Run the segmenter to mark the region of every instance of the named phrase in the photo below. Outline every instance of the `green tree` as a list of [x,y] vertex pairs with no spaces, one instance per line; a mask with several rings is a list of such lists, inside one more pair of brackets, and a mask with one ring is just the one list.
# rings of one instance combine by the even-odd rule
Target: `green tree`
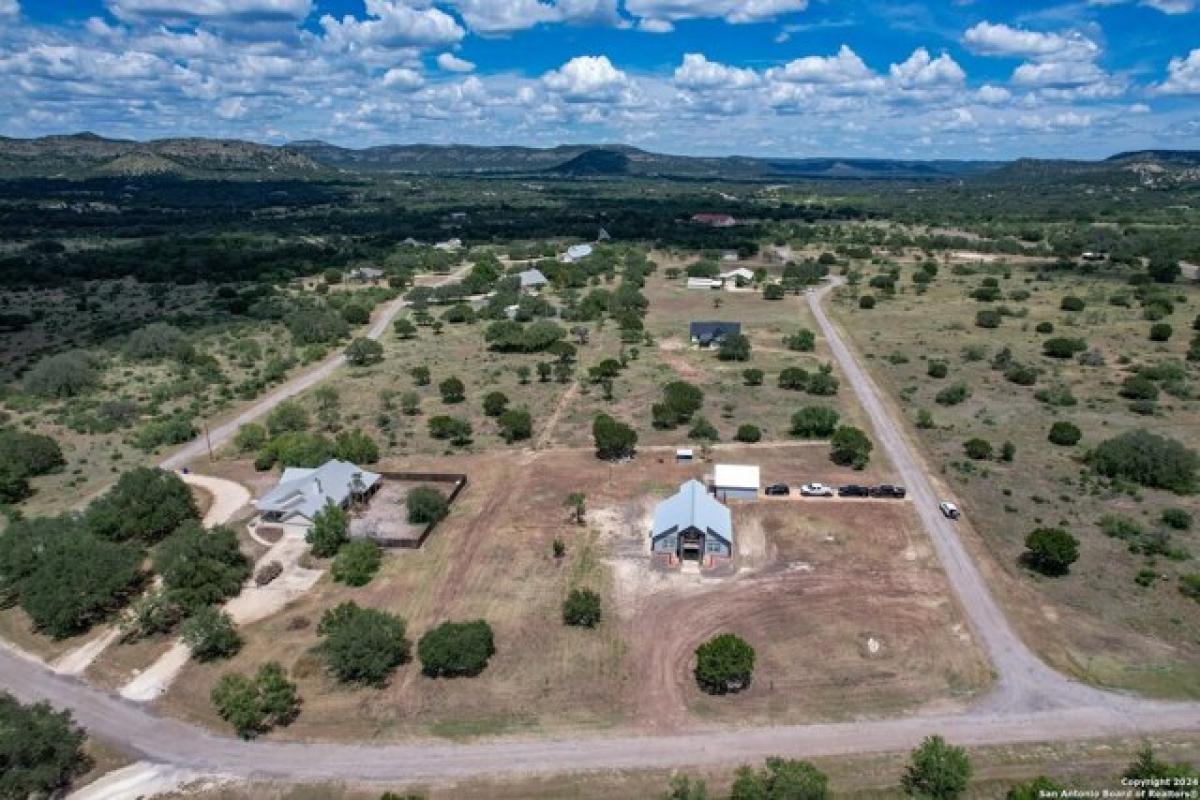
[[763,370],[755,368],[751,368],[743,371],[742,375],[745,385],[750,386],[758,386],[762,385],[765,376]]
[[719,440],[719,433],[713,424],[707,420],[704,416],[697,416],[694,420],[688,434],[690,438],[699,441],[713,442]]
[[452,677],[475,676],[482,672],[495,650],[492,628],[483,619],[460,623],[446,622],[424,634],[420,639],[417,650],[423,673],[430,677]]
[[428,486],[417,486],[410,491],[406,498],[407,519],[410,524],[427,524],[439,521],[447,515],[449,506],[446,498],[437,490]]
[[382,552],[378,544],[373,541],[365,539],[351,541],[341,547],[334,559],[331,570],[332,577],[335,581],[356,587],[364,586],[370,582],[381,565]]
[[1143,430],[1136,430],[1121,434],[1100,444],[1088,456],[1088,461],[1096,472],[1108,478],[1128,480],[1147,487],[1163,489],[1185,495],[1195,490],[1197,482],[1196,473],[1200,466],[1200,459],[1195,452],[1178,441]]
[[310,544],[313,555],[322,558],[333,557],[349,539],[349,517],[346,511],[336,504],[329,502],[313,517],[312,524],[306,534],[306,541]]
[[1082,437],[1082,433],[1078,426],[1066,421],[1056,421],[1051,427],[1047,438],[1049,442],[1061,446],[1073,446],[1079,442]]
[[509,398],[502,392],[494,391],[487,394],[484,399],[483,404],[484,413],[488,416],[493,417],[499,417],[508,408]]
[[753,647],[736,635],[727,633],[718,636],[700,645],[695,651],[696,661],[694,676],[701,689],[711,694],[723,694],[737,692],[749,686],[752,678],[756,655]]
[[317,631],[323,638],[322,649],[329,669],[336,678],[345,683],[358,683],[381,687],[398,666],[409,660],[411,647],[406,635],[406,624],[400,617],[378,609],[362,608],[351,601],[325,611]]
[[901,780],[902,789],[910,796],[935,800],[954,800],[965,792],[972,774],[972,767],[964,749],[947,744],[943,738],[935,735],[926,738],[912,753],[910,761]]
[[24,705],[7,692],[0,692],[0,798],[7,800],[61,796],[72,780],[88,770],[89,760],[83,750],[87,734],[76,726],[70,712],[56,711],[46,702]]
[[785,289],[780,283],[770,283],[763,286],[763,298],[766,300],[783,300],[785,296]]
[[524,440],[531,438],[533,430],[532,418],[529,412],[523,409],[508,409],[501,414],[498,421],[499,430],[502,437],[508,443]]
[[218,603],[239,593],[252,568],[249,559],[241,552],[236,532],[226,527],[217,527],[208,532],[197,521],[187,521],[159,545],[154,555],[154,569],[162,578],[170,599],[187,610]]
[[438,388],[443,402],[447,404],[454,404],[462,402],[465,398],[465,385],[459,378],[452,376],[440,382]]
[[750,424],[741,424],[737,429],[734,437],[736,441],[747,443],[756,443],[760,441],[762,437],[762,432],[756,425]]
[[935,396],[935,402],[940,405],[949,406],[957,405],[963,402],[971,396],[970,390],[965,383],[959,382],[945,388],[938,392]]
[[296,684],[287,679],[286,673],[278,662],[267,662],[262,665],[256,673],[255,682],[259,697],[259,705],[265,716],[265,721],[272,726],[287,726],[298,716],[300,708],[300,699],[298,695]]
[[828,370],[823,368],[809,377],[806,387],[806,391],[810,394],[820,396],[831,396],[837,393],[839,385],[837,378]]
[[238,735],[244,739],[252,739],[267,729],[267,716],[262,704],[260,694],[254,681],[238,673],[226,673],[217,681],[210,694],[211,700],[221,718],[232,726]]
[[235,627],[231,617],[224,612],[210,606],[202,608],[184,622],[181,631],[181,637],[191,650],[194,659],[205,662],[232,657],[241,648],[242,640]]
[[308,412],[296,401],[288,400],[281,403],[272,410],[267,416],[267,429],[273,437],[283,433],[305,431],[310,427],[311,422]]
[[410,369],[410,374],[413,378],[414,382],[417,386],[423,386],[428,385],[431,381],[431,376],[429,368],[424,366],[417,366]]
[[1025,539],[1026,552],[1022,555],[1025,563],[1038,572],[1050,576],[1058,576],[1067,574],[1071,564],[1078,559],[1078,540],[1066,531],[1059,528],[1039,528],[1031,532]]
[[816,338],[814,331],[802,328],[795,333],[784,337],[783,344],[790,350],[804,352],[811,352],[815,350]]
[[394,321],[393,326],[395,332],[398,338],[405,340],[414,338],[417,334],[417,328],[409,318],[405,317],[399,317]]
[[1071,358],[1080,353],[1085,352],[1088,348],[1086,341],[1076,338],[1056,337],[1043,341],[1043,354],[1051,358],[1064,359]]
[[267,443],[267,432],[264,426],[254,423],[248,423],[239,427],[234,439],[234,445],[240,454],[259,450]]
[[441,440],[449,440],[454,446],[464,446],[471,442],[473,431],[472,426],[466,420],[446,415],[438,415],[428,419],[428,427],[431,438]]
[[817,439],[831,436],[835,430],[839,419],[839,413],[831,408],[824,406],[806,406],[792,416],[790,434],[797,437]]
[[375,441],[363,431],[357,429],[340,432],[334,440],[334,456],[338,459],[356,464],[375,464],[379,458],[379,448]]
[[589,589],[572,589],[564,602],[562,611],[564,623],[568,625],[592,628],[599,624],[601,617],[601,598],[597,593]]
[[40,359],[29,371],[24,380],[24,388],[30,394],[47,398],[63,399],[76,397],[89,393],[98,386],[100,378],[95,357],[82,351],[71,351]]
[[329,439],[319,434],[305,431],[298,431],[281,434],[273,438],[263,450],[256,463],[264,469],[269,469],[271,465],[277,462],[286,467],[292,466],[312,468],[319,467],[332,457],[334,446]]
[[765,767],[756,771],[746,766],[737,769],[729,800],[827,800],[830,796],[827,776],[809,762],[775,757],[766,759]]
[[733,333],[728,335],[722,340],[718,350],[718,359],[724,361],[748,361],[751,355],[752,347],[750,339],[743,334]]
[[345,358],[350,365],[359,367],[372,365],[382,362],[384,353],[383,347],[376,341],[369,338],[361,337],[355,339],[349,344],[344,352]]
[[809,373],[802,368],[796,367],[788,367],[781,370],[778,379],[778,384],[779,388],[796,391],[802,391],[806,389],[810,378]]
[[595,444],[597,457],[606,460],[617,460],[633,456],[638,438],[636,432],[629,426],[605,414],[599,414],[593,420],[593,436]]
[[1154,753],[1151,745],[1147,744],[1138,752],[1137,757],[1129,766],[1123,774],[1124,778],[1132,780],[1175,779],[1183,779],[1200,777],[1200,773],[1187,764],[1183,763],[1172,764],[1157,758]]
[[1072,312],[1082,312],[1086,307],[1086,302],[1081,298],[1069,295],[1062,298],[1060,305],[1061,310]]
[[122,642],[131,643],[153,636],[168,633],[182,620],[183,612],[179,605],[163,589],[152,589],[134,600],[120,619],[119,626]]
[[868,464],[873,445],[866,433],[856,427],[848,426],[841,426],[836,429],[831,438],[831,460],[836,464],[843,466],[850,466],[857,470],[865,468]]
[[990,459],[993,454],[993,447],[988,441],[978,438],[972,438],[963,443],[964,451],[968,458],[975,460],[983,460]]
[[927,365],[927,375],[932,378],[942,379],[948,376],[948,364],[944,361],[938,361],[930,360]]
[[123,474],[112,489],[91,504],[85,515],[89,529],[98,537],[116,541],[136,540],[145,544],[157,543],[185,521],[199,519],[200,514],[191,490],[176,474],[155,468],[137,467]]

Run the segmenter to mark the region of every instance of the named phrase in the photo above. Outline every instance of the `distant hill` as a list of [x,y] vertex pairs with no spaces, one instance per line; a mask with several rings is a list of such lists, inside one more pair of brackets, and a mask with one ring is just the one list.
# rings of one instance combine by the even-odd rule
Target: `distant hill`
[[984,161],[813,158],[696,157],[654,153],[622,144],[564,145],[547,148],[508,146],[492,147],[461,145],[392,145],[353,149],[312,140],[274,146],[234,140],[183,138],[141,142],[104,138],[88,133],[27,140],[0,138],[0,178],[28,177],[175,176],[186,178],[259,180],[270,179],[328,179],[338,176],[394,174],[576,179],[582,180],[636,178],[778,182],[805,180],[884,181],[901,180],[971,180],[1007,183],[1072,182],[1088,184],[1139,185],[1156,188],[1200,181],[1200,151],[1147,150],[1121,153],[1100,161],[1021,159],[1010,162]]
[[172,175],[188,178],[234,179],[297,178],[318,178],[329,171],[305,155],[282,148],[241,141],[192,138],[155,140],[147,142],[107,139],[88,133],[66,136],[54,136],[30,140],[0,138],[0,177],[58,177],[74,179],[103,176],[123,176]]

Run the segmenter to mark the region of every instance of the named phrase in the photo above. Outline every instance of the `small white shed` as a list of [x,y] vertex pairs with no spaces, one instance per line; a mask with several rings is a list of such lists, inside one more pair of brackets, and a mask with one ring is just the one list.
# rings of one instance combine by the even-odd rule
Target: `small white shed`
[[753,465],[739,465],[717,464],[714,471],[713,489],[716,496],[720,501],[737,500],[756,500],[759,494],[760,484],[760,467]]

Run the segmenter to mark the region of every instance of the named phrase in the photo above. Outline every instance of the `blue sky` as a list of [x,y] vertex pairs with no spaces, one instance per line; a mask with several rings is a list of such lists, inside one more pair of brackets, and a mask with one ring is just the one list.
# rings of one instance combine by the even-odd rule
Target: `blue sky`
[[1086,0],[1042,4],[963,0],[888,3],[832,0],[0,0],[0,102],[12,111],[0,119],[0,134],[23,137],[80,130],[133,138],[193,135],[236,137],[275,142],[314,137],[349,146],[402,142],[550,145],[567,142],[622,142],[664,152],[790,156],[838,155],[925,158],[1102,157],[1118,150],[1148,147],[1200,148],[1200,0]]

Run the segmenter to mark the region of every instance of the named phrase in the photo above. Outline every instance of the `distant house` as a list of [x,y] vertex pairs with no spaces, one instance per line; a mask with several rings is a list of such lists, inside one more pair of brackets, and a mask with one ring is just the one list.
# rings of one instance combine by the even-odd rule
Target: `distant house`
[[549,284],[549,282],[545,275],[539,270],[535,268],[519,272],[520,288],[523,290],[536,291]]
[[728,262],[735,262],[739,260],[739,255],[737,251],[726,251],[722,253],[721,260]]
[[715,559],[730,559],[733,554],[734,534],[730,510],[707,493],[703,484],[695,480],[690,480],[682,485],[675,495],[659,503],[654,512],[651,535],[651,550],[653,554],[683,561],[707,562],[711,565]]
[[753,271],[747,268],[739,268],[721,273],[721,278],[727,282],[736,285],[739,283],[752,283],[755,276]]
[[561,260],[566,263],[573,263],[579,261],[592,255],[593,251],[593,247],[588,244],[578,244],[569,247],[565,254],[561,256]]
[[368,498],[378,487],[382,476],[345,461],[331,460],[316,469],[291,467],[285,469],[278,484],[255,503],[260,515],[260,524],[278,525],[286,532],[306,533],[311,526],[315,516],[330,503],[347,509],[352,501]]
[[743,465],[727,465],[717,464],[714,469],[713,490],[717,498],[723,501],[734,500],[754,500],[758,498],[760,483],[760,470],[759,466]]
[[688,289],[717,290],[723,289],[724,281],[718,278],[688,277],[686,285]]
[[702,347],[709,347],[720,344],[728,335],[741,333],[741,324],[736,322],[703,321],[699,322],[691,322],[689,330],[689,334],[691,342]]
[[381,269],[370,267],[360,267],[351,270],[348,274],[349,279],[353,281],[374,282],[380,280],[385,276],[385,272]]
[[603,227],[601,227],[598,232],[597,237],[597,242],[602,242],[609,241],[611,237],[608,231]]
[[732,216],[727,214],[709,213],[697,213],[690,218],[693,223],[705,225],[718,228],[731,227],[737,225],[737,220]]
[[461,249],[463,244],[460,238],[455,237],[435,244],[434,248],[442,251],[451,252]]
[[1093,251],[1085,251],[1081,254],[1081,258],[1086,261],[1100,261],[1105,259],[1107,255],[1103,252]]

